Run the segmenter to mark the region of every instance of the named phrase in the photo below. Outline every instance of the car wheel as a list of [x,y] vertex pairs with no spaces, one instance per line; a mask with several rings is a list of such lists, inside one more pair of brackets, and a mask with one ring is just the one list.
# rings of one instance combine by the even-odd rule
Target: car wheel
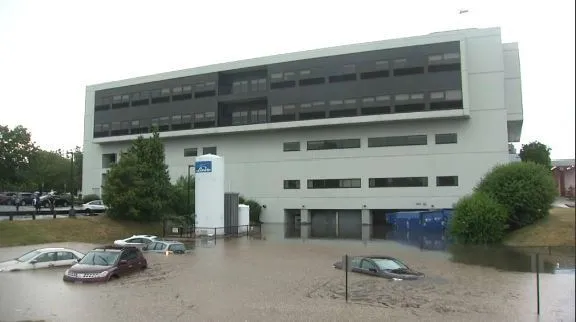
[[64,201],[62,204],[62,207],[67,207],[68,206],[68,202]]
[[26,206],[26,203],[23,199],[20,204],[22,205],[20,206]]
[[87,216],[91,216],[92,214],[92,210],[89,208],[85,210],[87,211],[85,212]]
[[119,276],[115,274],[114,274],[110,276],[108,280],[110,281],[111,280],[115,280],[119,278]]

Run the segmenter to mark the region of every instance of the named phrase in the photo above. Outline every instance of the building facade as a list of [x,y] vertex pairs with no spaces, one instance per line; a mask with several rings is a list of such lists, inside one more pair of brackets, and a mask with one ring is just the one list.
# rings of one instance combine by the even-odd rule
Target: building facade
[[462,30],[288,54],[215,65],[95,85],[87,87],[85,119],[83,193],[99,193],[108,168],[139,134],[146,136],[152,127],[158,128],[165,143],[166,159],[173,180],[185,174],[197,155],[213,153],[224,157],[227,189],[259,201],[264,207],[262,217],[263,222],[321,222],[340,227],[357,227],[378,221],[382,213],[391,209],[451,208],[460,197],[469,193],[484,173],[497,164],[510,162],[508,143],[520,141],[523,117],[518,44],[502,44],[500,28]]

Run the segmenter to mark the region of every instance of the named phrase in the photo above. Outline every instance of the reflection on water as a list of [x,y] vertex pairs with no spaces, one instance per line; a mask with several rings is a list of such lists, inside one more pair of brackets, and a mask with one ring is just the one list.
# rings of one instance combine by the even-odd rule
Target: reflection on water
[[[541,253],[539,271],[543,273],[573,273],[576,266],[574,255],[576,251],[574,247],[513,248],[499,245],[495,246],[461,245],[455,243],[444,231],[416,229],[412,230],[396,230],[392,227],[384,225],[376,226],[367,225],[363,226],[361,232],[351,235],[339,236],[332,227],[317,228],[309,225],[295,226],[284,225],[284,239],[301,239],[305,241],[309,239],[337,240],[350,239],[360,240],[366,245],[393,241],[392,242],[417,248],[421,251],[439,251],[450,255],[450,259],[455,262],[470,265],[490,267],[500,270],[518,272],[536,272],[535,253]],[[264,228],[267,238],[278,239],[279,228],[267,223]]]

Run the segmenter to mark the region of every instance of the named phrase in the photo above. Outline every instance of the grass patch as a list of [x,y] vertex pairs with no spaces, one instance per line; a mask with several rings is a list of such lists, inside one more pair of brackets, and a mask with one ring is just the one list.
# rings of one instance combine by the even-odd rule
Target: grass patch
[[520,229],[509,234],[503,243],[510,246],[524,247],[537,246],[574,246],[576,241],[575,232],[576,213],[574,208],[553,208],[550,212],[549,216],[529,226]]
[[105,216],[98,216],[96,217],[79,217],[75,219],[64,218],[60,219],[27,220],[17,221],[0,221],[0,247],[61,242],[111,243],[116,239],[125,238],[134,234],[150,234],[162,236],[162,223],[139,223],[124,221],[113,220]]

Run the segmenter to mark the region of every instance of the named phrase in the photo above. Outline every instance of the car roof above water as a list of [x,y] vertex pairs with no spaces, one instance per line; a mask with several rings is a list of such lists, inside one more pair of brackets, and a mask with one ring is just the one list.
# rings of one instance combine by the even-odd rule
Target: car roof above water
[[72,249],[61,247],[48,247],[46,248],[40,248],[35,250],[38,251],[45,252],[58,251],[71,251]]

